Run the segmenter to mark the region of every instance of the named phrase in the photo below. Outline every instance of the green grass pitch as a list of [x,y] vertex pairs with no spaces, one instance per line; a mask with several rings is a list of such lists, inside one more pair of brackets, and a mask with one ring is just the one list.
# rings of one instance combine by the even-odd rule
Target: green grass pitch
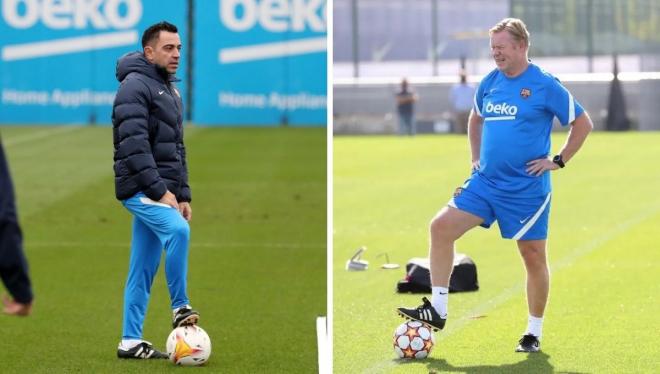
[[[421,296],[395,294],[395,283],[404,277],[405,270],[382,270],[379,265],[386,261],[380,254],[387,252],[391,261],[404,265],[409,258],[428,256],[428,222],[467,177],[470,157],[467,138],[462,136],[374,137],[337,137],[334,141],[334,292],[333,299],[334,369],[336,373],[415,373],[438,372],[483,373],[652,373],[660,368],[658,326],[660,319],[660,165],[660,133],[592,133],[577,156],[563,169],[553,173],[553,199],[550,217],[549,256],[551,271],[551,292],[544,325],[542,353],[530,356],[513,351],[526,325],[527,310],[524,292],[524,269],[514,241],[501,239],[496,226],[488,230],[476,227],[457,242],[457,250],[471,255],[478,267],[480,291],[450,295],[448,327],[435,334],[437,343],[429,359],[416,361],[396,360],[391,344],[393,331],[403,320],[394,313],[397,306],[419,306]],[[363,244],[369,248],[362,257],[371,263],[365,272],[348,272],[343,269],[348,258]],[[564,142],[566,133],[553,134],[553,150],[557,151]]]
[[[326,314],[326,128],[186,128],[190,182],[193,192],[188,291],[193,305],[201,314],[200,325],[209,333],[214,348],[209,362],[198,371],[206,373],[310,373],[317,368],[316,316]],[[160,373],[181,370],[165,360],[117,360],[116,349],[121,336],[123,290],[128,266],[131,216],[114,197],[112,165],[112,133],[110,127],[8,127],[0,128],[18,196],[19,212],[36,295],[34,313],[26,319],[0,315],[0,373]],[[162,260],[153,288],[143,335],[163,351],[172,324]]]

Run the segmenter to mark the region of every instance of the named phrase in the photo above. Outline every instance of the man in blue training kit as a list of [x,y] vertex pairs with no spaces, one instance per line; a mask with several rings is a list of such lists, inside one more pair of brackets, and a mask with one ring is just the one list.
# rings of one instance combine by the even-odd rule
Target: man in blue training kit
[[[432,287],[432,300],[423,299],[423,304],[416,308],[398,308],[398,313],[405,317],[419,321],[436,329],[443,329],[447,318],[448,286],[453,265],[454,242],[469,230],[479,225],[487,228],[497,220],[502,238],[515,239],[527,271],[527,296],[529,315],[527,329],[518,343],[517,352],[539,352],[543,318],[549,291],[549,273],[546,256],[546,245],[551,195],[550,172],[564,167],[580,148],[593,127],[590,118],[581,106],[558,80],[528,60],[529,34],[524,23],[520,19],[508,18],[501,21],[490,30],[491,51],[497,67],[481,81],[474,99],[474,107],[470,115],[468,128],[472,157],[472,174],[443,209],[432,220],[430,226],[430,260]],[[550,137],[554,116],[564,126],[571,125],[566,142],[556,155],[550,156]]]
[[113,126],[115,186],[116,196],[133,216],[131,251],[128,276],[124,292],[123,336],[117,352],[118,358],[167,358],[167,355],[154,349],[152,344],[142,339],[142,330],[152,283],[160,262],[161,250],[165,249],[165,272],[173,313],[173,327],[197,323],[199,314],[190,307],[186,289],[188,252],[190,231],[188,222],[192,218],[191,201],[182,126],[183,111],[181,97],[173,82],[177,80],[174,76],[179,65],[181,44],[176,26],[165,21],[149,27],[142,36],[143,51],[126,54],[118,60],[116,75],[121,84],[114,101],[112,118]]

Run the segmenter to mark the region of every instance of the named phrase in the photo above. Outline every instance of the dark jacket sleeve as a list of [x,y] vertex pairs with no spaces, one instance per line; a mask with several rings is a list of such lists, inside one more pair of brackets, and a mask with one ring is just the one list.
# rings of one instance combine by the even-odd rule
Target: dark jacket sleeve
[[185,146],[182,141],[180,148],[180,154],[182,162],[183,168],[183,184],[180,192],[180,196],[176,197],[178,201],[189,202],[192,200],[191,195],[191,190],[188,183],[188,171]]
[[149,90],[143,82],[135,78],[127,78],[121,85],[117,93],[114,110],[114,114],[118,129],[120,142],[116,157],[118,159],[123,159],[130,175],[133,175],[142,192],[151,199],[157,201],[164,195],[167,190],[166,184],[161,179],[153,156],[149,139],[149,103],[151,99]]

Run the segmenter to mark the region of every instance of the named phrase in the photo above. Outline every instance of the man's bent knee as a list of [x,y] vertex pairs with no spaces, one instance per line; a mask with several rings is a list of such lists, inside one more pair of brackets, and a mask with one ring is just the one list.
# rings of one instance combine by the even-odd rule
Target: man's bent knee
[[459,210],[455,208],[447,207],[442,210],[431,220],[430,229],[432,235],[454,241],[461,237],[466,231],[480,224],[483,220],[479,217],[473,215]]
[[450,222],[446,217],[441,214],[434,216],[429,225],[429,228],[432,234],[440,234],[448,232],[450,227]]
[[459,238],[460,234],[455,231],[454,226],[449,218],[441,216],[437,216],[433,218],[430,224],[430,228],[431,238],[435,240],[439,240],[447,242],[453,242]]

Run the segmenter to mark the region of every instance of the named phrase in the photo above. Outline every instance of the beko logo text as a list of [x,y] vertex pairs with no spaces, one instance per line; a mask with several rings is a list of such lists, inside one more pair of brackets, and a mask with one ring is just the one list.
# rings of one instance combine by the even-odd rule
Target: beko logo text
[[258,24],[264,29],[271,32],[304,31],[307,25],[312,31],[321,32],[326,31],[326,13],[325,0],[220,0],[220,18],[223,24],[232,31],[240,32],[250,30]]
[[488,102],[484,111],[488,113],[493,113],[503,115],[515,116],[518,110],[517,106],[509,105],[506,103],[504,103],[493,105],[492,102]]
[[[40,19],[47,28],[54,29],[86,29],[90,23],[94,29],[106,29],[110,28],[121,29],[131,28],[137,24],[142,15],[142,4],[140,0],[2,0],[2,15],[7,24],[16,29],[26,29],[36,25]],[[124,11],[122,15],[122,5],[124,5]]]

